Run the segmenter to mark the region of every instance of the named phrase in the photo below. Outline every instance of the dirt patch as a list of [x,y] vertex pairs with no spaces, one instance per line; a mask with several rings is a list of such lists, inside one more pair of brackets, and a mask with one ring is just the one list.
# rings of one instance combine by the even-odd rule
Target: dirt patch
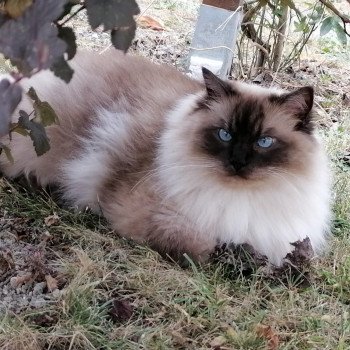
[[238,245],[232,244],[226,244],[217,247],[211,258],[213,262],[224,264],[226,273],[234,280],[239,274],[248,277],[257,273],[267,280],[273,280],[286,281],[290,280],[297,281],[299,286],[305,286],[309,285],[312,259],[314,258],[314,254],[310,240],[307,236],[304,240],[291,243],[294,248],[291,252],[286,255],[282,262],[281,266],[275,266],[268,262],[267,257],[259,253],[250,244],[242,244]]
[[31,308],[40,308],[57,300],[60,294],[57,278],[58,272],[55,267],[55,254],[49,251],[48,242],[51,237],[49,233],[43,229],[31,225],[30,219],[21,218],[12,218],[7,212],[2,210],[0,214],[0,314],[8,310],[12,311],[17,313],[24,309]]

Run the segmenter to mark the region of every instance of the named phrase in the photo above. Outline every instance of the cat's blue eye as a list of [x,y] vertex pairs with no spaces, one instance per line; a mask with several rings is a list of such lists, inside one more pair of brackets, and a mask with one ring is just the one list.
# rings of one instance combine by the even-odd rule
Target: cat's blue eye
[[262,148],[268,148],[272,146],[275,140],[272,137],[268,136],[262,136],[264,137],[260,137],[257,142],[257,145]]
[[232,137],[230,133],[224,129],[219,129],[218,134],[218,135],[220,139],[221,140],[225,142],[228,142],[232,140]]

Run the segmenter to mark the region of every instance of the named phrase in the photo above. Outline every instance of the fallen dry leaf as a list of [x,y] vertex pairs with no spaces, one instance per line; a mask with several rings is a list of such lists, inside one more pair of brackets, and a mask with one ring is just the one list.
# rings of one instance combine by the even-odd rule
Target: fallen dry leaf
[[1,250],[0,251],[0,275],[1,275],[5,273],[15,267],[15,264],[12,253],[9,249],[3,249]]
[[219,348],[227,342],[227,339],[223,336],[219,336],[215,338],[210,342],[210,346],[215,349],[221,349]]
[[58,289],[58,281],[53,277],[49,274],[44,276],[46,277],[45,278],[47,286],[48,291],[51,292],[57,289]]
[[137,23],[141,28],[154,30],[157,31],[161,31],[165,30],[163,25],[157,20],[156,20],[149,16],[141,16],[137,19]]
[[50,268],[46,257],[46,253],[44,249],[39,245],[32,250],[31,254],[27,257],[26,261],[28,265],[28,269],[29,268],[37,274],[43,280],[44,276],[50,274],[51,268]]
[[22,15],[25,10],[32,4],[32,0],[17,0],[15,1],[6,1],[4,7],[4,9],[10,17],[15,18],[16,18]]
[[253,274],[260,267],[267,265],[267,257],[263,255],[258,252],[250,245],[245,243],[236,245],[232,243],[215,246],[217,247],[215,249],[211,256],[212,261],[218,263],[222,263],[230,267],[230,272],[232,273],[232,277],[235,278],[237,274],[242,274],[245,276],[249,276]]
[[49,216],[44,219],[45,224],[48,228],[49,227],[53,225],[55,225],[59,222],[60,218],[55,212],[54,214]]
[[10,284],[13,288],[17,288],[23,284],[24,284],[32,280],[33,276],[33,274],[31,273],[27,273],[25,274],[20,276],[12,277],[10,280]]
[[309,285],[310,281],[311,261],[314,256],[314,252],[310,240],[307,236],[304,240],[291,243],[291,245],[295,247],[293,251],[287,254],[283,261],[282,266],[275,268],[274,272],[275,276],[281,275],[288,276],[293,279],[298,280],[298,284],[300,287]]
[[278,350],[279,344],[279,340],[278,336],[275,332],[271,326],[264,325],[262,324],[258,324],[256,328],[256,332],[259,337],[262,338],[266,339],[267,343],[267,349],[270,350]]
[[220,263],[229,268],[224,272],[234,278],[239,274],[248,277],[257,272],[266,278],[274,280],[278,279],[283,281],[293,279],[298,282],[298,287],[307,287],[310,283],[311,264],[314,254],[310,240],[307,236],[304,240],[291,243],[294,248],[294,250],[286,255],[282,262],[282,266],[276,266],[268,262],[267,257],[261,254],[250,245],[245,243],[236,245],[232,243],[228,244],[218,245],[210,257],[214,263]]
[[40,314],[33,314],[30,318],[33,323],[41,327],[51,327],[55,325],[58,321],[58,316],[54,314],[54,315],[51,316],[51,315],[39,313]]
[[180,332],[174,330],[170,332],[174,341],[176,344],[177,345],[181,345],[179,346],[183,347],[189,344],[190,339],[183,336]]
[[126,300],[122,300],[114,299],[113,302],[111,309],[109,310],[109,314],[113,322],[123,322],[128,320],[132,317],[133,313],[133,307],[130,303],[130,302]]
[[342,102],[345,107],[350,107],[350,98],[345,92],[342,96]]

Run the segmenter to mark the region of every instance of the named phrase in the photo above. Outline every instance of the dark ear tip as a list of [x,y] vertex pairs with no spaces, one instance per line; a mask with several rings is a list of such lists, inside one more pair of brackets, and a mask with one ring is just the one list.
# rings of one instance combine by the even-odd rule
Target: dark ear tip
[[303,86],[305,87],[301,87],[299,90],[306,94],[310,95],[311,96],[315,95],[314,94],[314,90],[313,86]]
[[213,74],[210,70],[203,66],[202,67],[202,72],[203,76],[209,76],[207,75]]
[[314,87],[312,86],[305,86],[305,90],[306,89],[311,93],[313,94],[314,92]]

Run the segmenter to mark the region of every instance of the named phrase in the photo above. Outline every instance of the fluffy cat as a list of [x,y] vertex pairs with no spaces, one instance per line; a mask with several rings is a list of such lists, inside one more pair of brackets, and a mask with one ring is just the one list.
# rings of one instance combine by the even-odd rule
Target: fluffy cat
[[[280,265],[284,256],[293,249],[291,243],[309,236],[314,250],[319,251],[324,245],[330,221],[330,185],[327,159],[314,130],[313,117],[313,89],[307,86],[291,92],[272,90],[234,81],[223,81],[207,70],[203,69],[204,83],[191,79],[170,67],[153,64],[141,58],[125,55],[112,50],[102,55],[91,52],[79,52],[71,63],[75,71],[72,81],[67,85],[47,70],[21,83],[24,89],[35,88],[41,100],[48,101],[58,114],[61,125],[46,128],[52,148],[43,156],[37,158],[29,137],[13,134],[10,144],[15,161],[12,165],[2,156],[0,168],[7,177],[34,176],[40,185],[58,184],[65,200],[74,206],[82,208],[87,206],[104,215],[119,234],[150,246],[162,253],[178,259],[185,252],[198,261],[205,261],[216,245],[226,242],[250,244],[274,264]],[[30,112],[34,108],[26,95],[18,108]]]

